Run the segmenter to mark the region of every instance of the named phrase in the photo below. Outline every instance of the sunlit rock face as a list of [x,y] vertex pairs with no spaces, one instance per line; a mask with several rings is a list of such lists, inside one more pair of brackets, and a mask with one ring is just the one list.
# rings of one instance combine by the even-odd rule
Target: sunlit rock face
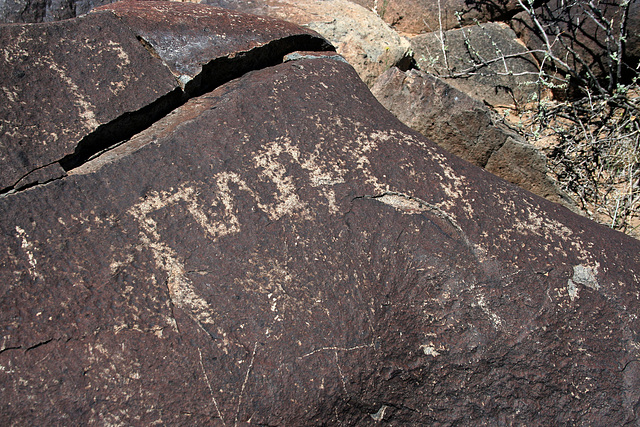
[[[2,171],[18,170],[6,179],[0,201],[0,424],[153,424],[227,425],[414,424],[633,424],[640,396],[639,311],[640,243],[522,190],[442,150],[402,124],[377,102],[355,71],[316,34],[308,30],[198,5],[148,4],[146,10],[125,2],[82,19],[31,27],[2,27],[2,31],[54,31],[98,19],[91,27],[124,26],[113,39],[94,36],[114,63],[111,76],[81,70],[94,59],[92,49],[65,52],[66,75],[59,55],[42,67],[42,78],[24,86],[3,84],[2,135]],[[134,106],[119,110],[125,118],[171,92],[177,97],[148,121],[122,120],[111,103],[100,100],[110,87]],[[2,57],[44,62],[47,56],[25,45]],[[230,28],[205,26],[196,32],[194,22],[216,14]],[[173,40],[189,54],[168,58],[160,46]],[[13,147],[5,142],[30,125],[35,130]],[[113,130],[87,142],[86,136],[110,123]],[[45,135],[72,129],[64,144]],[[48,176],[16,181],[48,167]],[[158,14],[158,29],[149,30],[151,12]],[[177,23],[194,20],[186,37]],[[198,55],[194,54],[195,40],[208,40]],[[58,38],[36,46],[63,45]],[[22,148],[29,162],[13,155]],[[223,55],[217,52],[208,46],[226,46]],[[240,48],[227,47],[234,36]]]

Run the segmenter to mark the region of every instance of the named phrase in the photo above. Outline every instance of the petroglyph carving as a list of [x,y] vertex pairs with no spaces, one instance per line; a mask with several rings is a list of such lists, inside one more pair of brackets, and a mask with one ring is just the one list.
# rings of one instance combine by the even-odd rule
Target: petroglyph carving
[[[182,202],[186,204],[186,209],[194,219],[207,233],[214,240],[222,236],[239,231],[237,218],[228,212],[233,208],[227,195],[222,192],[221,200],[225,213],[221,221],[211,221],[200,206],[198,201],[196,186],[186,183],[173,193],[168,191],[152,192],[148,197],[132,207],[128,212],[136,218],[142,228],[140,238],[144,246],[151,249],[157,266],[167,273],[167,285],[172,302],[175,306],[185,310],[190,316],[200,324],[215,324],[212,315],[214,311],[207,301],[197,294],[191,282],[187,277],[184,263],[180,260],[175,251],[163,242],[158,231],[157,223],[150,214],[161,209],[169,208],[177,203]],[[226,182],[223,176],[222,183]]]

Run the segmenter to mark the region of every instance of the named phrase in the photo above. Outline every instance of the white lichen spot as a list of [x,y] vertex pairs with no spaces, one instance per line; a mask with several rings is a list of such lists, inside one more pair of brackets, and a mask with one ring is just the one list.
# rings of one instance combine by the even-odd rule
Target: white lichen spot
[[429,343],[428,345],[425,344],[420,346],[419,349],[422,350],[425,355],[431,356],[435,357],[440,355],[433,343]]
[[572,300],[577,296],[577,284],[579,284],[594,290],[598,290],[600,287],[596,277],[598,273],[599,263],[596,262],[594,267],[582,265],[577,265],[573,267],[574,273],[572,278],[568,280],[567,289]]

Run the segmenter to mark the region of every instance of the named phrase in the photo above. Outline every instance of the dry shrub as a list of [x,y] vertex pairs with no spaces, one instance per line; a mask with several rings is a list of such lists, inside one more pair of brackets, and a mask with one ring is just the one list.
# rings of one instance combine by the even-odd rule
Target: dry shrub
[[[550,172],[559,185],[574,201],[581,212],[592,219],[634,236],[640,239],[640,88],[638,82],[638,71],[640,67],[637,60],[626,55],[630,35],[627,26],[631,1],[564,0],[551,7],[552,1],[518,0],[526,18],[521,20],[537,35],[537,43],[523,54],[534,54],[539,60],[539,77],[536,92],[527,106],[516,105],[515,110],[505,114],[529,142],[540,147],[547,156]],[[467,49],[476,62],[468,69],[463,71],[447,70],[442,76],[465,78],[498,61],[504,61],[508,58],[497,51],[494,59],[475,55],[472,41],[467,39]],[[598,52],[586,48],[584,37],[598,43]],[[441,30],[440,39],[445,56],[447,51],[446,41]],[[593,34],[585,34],[585,29],[592,29]],[[507,70],[514,75],[519,70]]]

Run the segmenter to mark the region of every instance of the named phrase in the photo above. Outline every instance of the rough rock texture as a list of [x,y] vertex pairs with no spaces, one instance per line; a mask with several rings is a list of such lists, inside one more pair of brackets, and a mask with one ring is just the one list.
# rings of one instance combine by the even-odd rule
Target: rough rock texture
[[[606,76],[616,74],[616,66],[611,60],[607,46],[607,32],[602,22],[611,22],[614,39],[610,47],[617,55],[617,42],[620,32],[620,21],[622,17],[622,10],[619,6],[622,2],[617,0],[611,1],[577,2],[571,5],[561,0],[553,0],[535,10],[540,23],[547,31],[553,53],[568,64],[570,68],[585,76],[590,72],[606,86]],[[625,66],[635,69],[640,58],[640,2],[632,1],[629,6],[629,14],[625,21],[625,26],[628,31],[628,38],[625,43],[626,49],[622,52]],[[547,50],[545,40],[538,27],[532,20],[528,13],[522,12],[515,16],[511,24],[518,35],[531,50]],[[599,25],[590,17],[596,15]],[[537,55],[542,59],[544,55],[543,51]],[[560,68],[561,72],[567,71]]]
[[415,70],[403,72],[395,68],[384,73],[372,88],[372,92],[384,106],[404,123],[452,153],[534,193],[558,203],[568,204],[569,200],[556,187],[548,177],[545,159],[538,151],[520,138],[518,134],[492,119],[490,111],[483,103],[473,99],[434,76]]
[[185,104],[123,144],[69,171],[69,176],[0,197],[0,424],[68,424],[303,425],[390,423],[394,425],[445,424],[625,424],[637,420],[640,397],[639,242],[591,222],[521,190],[449,154],[400,123],[378,103],[349,65],[324,54],[303,53],[295,60],[245,74]]
[[76,17],[87,13],[93,8],[113,2],[111,0],[0,0],[0,23],[33,23],[57,21]]
[[517,41],[515,33],[504,24],[490,23],[447,31],[442,33],[436,32],[413,37],[411,43],[416,62],[422,70],[441,76],[446,82],[478,100],[494,105],[510,105],[531,102],[533,95],[538,95],[539,68],[536,60],[521,43]]
[[202,3],[290,21],[316,31],[332,43],[336,49],[356,70],[365,83],[371,86],[376,78],[389,68],[395,65],[406,66],[410,61],[409,57],[410,43],[406,38],[400,36],[371,11],[346,0],[303,0],[299,1],[265,0],[247,2],[239,0],[206,0]]
[[[151,52],[151,54],[160,58],[181,82],[189,82],[195,77],[208,81],[208,86],[216,86],[228,79],[223,70],[227,63],[238,63],[235,69],[228,71],[237,74],[242,74],[248,70],[237,70],[239,66],[255,68],[273,65],[282,59],[283,55],[304,46],[308,49],[334,49],[315,32],[303,29],[291,23],[247,14],[204,5],[196,5],[189,3],[175,3],[164,1],[131,1],[111,4],[98,9],[111,11],[126,23]],[[249,52],[263,45],[262,53],[252,56]],[[215,71],[202,73],[205,66]],[[198,86],[205,85],[204,81],[199,81]],[[221,58],[217,63],[211,60]]]
[[3,165],[0,169],[0,191],[29,184],[34,180],[26,178],[29,173],[39,171],[48,166],[53,175],[47,174],[43,177],[37,177],[40,182],[59,175],[60,169],[53,164],[68,155],[72,154],[80,141],[96,131],[99,127],[127,113],[138,111],[174,91],[178,85],[170,72],[156,59],[150,55],[121,21],[110,13],[102,12],[71,21],[27,26],[10,25],[0,26],[0,43],[4,54],[0,58],[0,73],[2,77],[0,99],[0,157]]
[[0,120],[0,158],[5,163],[0,170],[0,191],[5,192],[63,176],[64,172],[108,145],[131,136],[135,129],[142,129],[187,99],[259,66],[269,66],[281,61],[283,55],[297,49],[333,49],[316,33],[292,24],[206,6],[149,2],[123,2],[75,20],[24,26],[10,25],[0,26],[0,37],[4,54],[0,59],[0,74],[7,77],[2,81]]
[[[376,78],[391,66],[408,64],[410,60],[410,42],[393,31],[378,15],[348,0],[308,0],[296,1],[270,0],[253,1],[229,0],[205,0],[198,2],[232,10],[289,21],[317,31],[335,45],[339,53],[351,63],[366,83],[371,85]],[[53,21],[71,18],[111,2],[110,0],[64,0],[58,3],[18,0],[0,0],[0,22],[32,22]],[[209,24],[217,26],[214,14],[205,19],[199,17],[185,18],[184,22],[178,21],[164,24],[172,25],[171,33],[181,33],[183,38],[174,45],[157,46],[163,36],[157,31],[154,40],[159,53],[169,57],[174,48],[189,48],[198,50],[203,36],[210,47],[213,41],[202,31]],[[159,14],[170,10],[175,6],[150,6],[145,1],[136,7],[135,17],[130,18],[125,14],[120,14],[122,18],[131,23],[145,39],[150,38],[149,30],[163,22],[157,21]],[[251,28],[246,19],[237,24]],[[177,11],[171,12],[174,16],[181,8],[190,7],[177,5]],[[119,11],[109,6],[97,9]],[[251,35],[245,34],[247,43],[251,42]],[[191,46],[181,46],[187,39]],[[276,25],[282,28],[285,23]],[[147,17],[151,22],[145,24]],[[133,7],[128,5],[127,10]]]
[[403,33],[416,34],[432,32],[457,28],[461,25],[469,25],[479,22],[500,21],[507,22],[517,13],[522,10],[517,0],[490,0],[486,1],[470,0],[353,0],[354,2],[362,5],[374,11],[395,29]]

